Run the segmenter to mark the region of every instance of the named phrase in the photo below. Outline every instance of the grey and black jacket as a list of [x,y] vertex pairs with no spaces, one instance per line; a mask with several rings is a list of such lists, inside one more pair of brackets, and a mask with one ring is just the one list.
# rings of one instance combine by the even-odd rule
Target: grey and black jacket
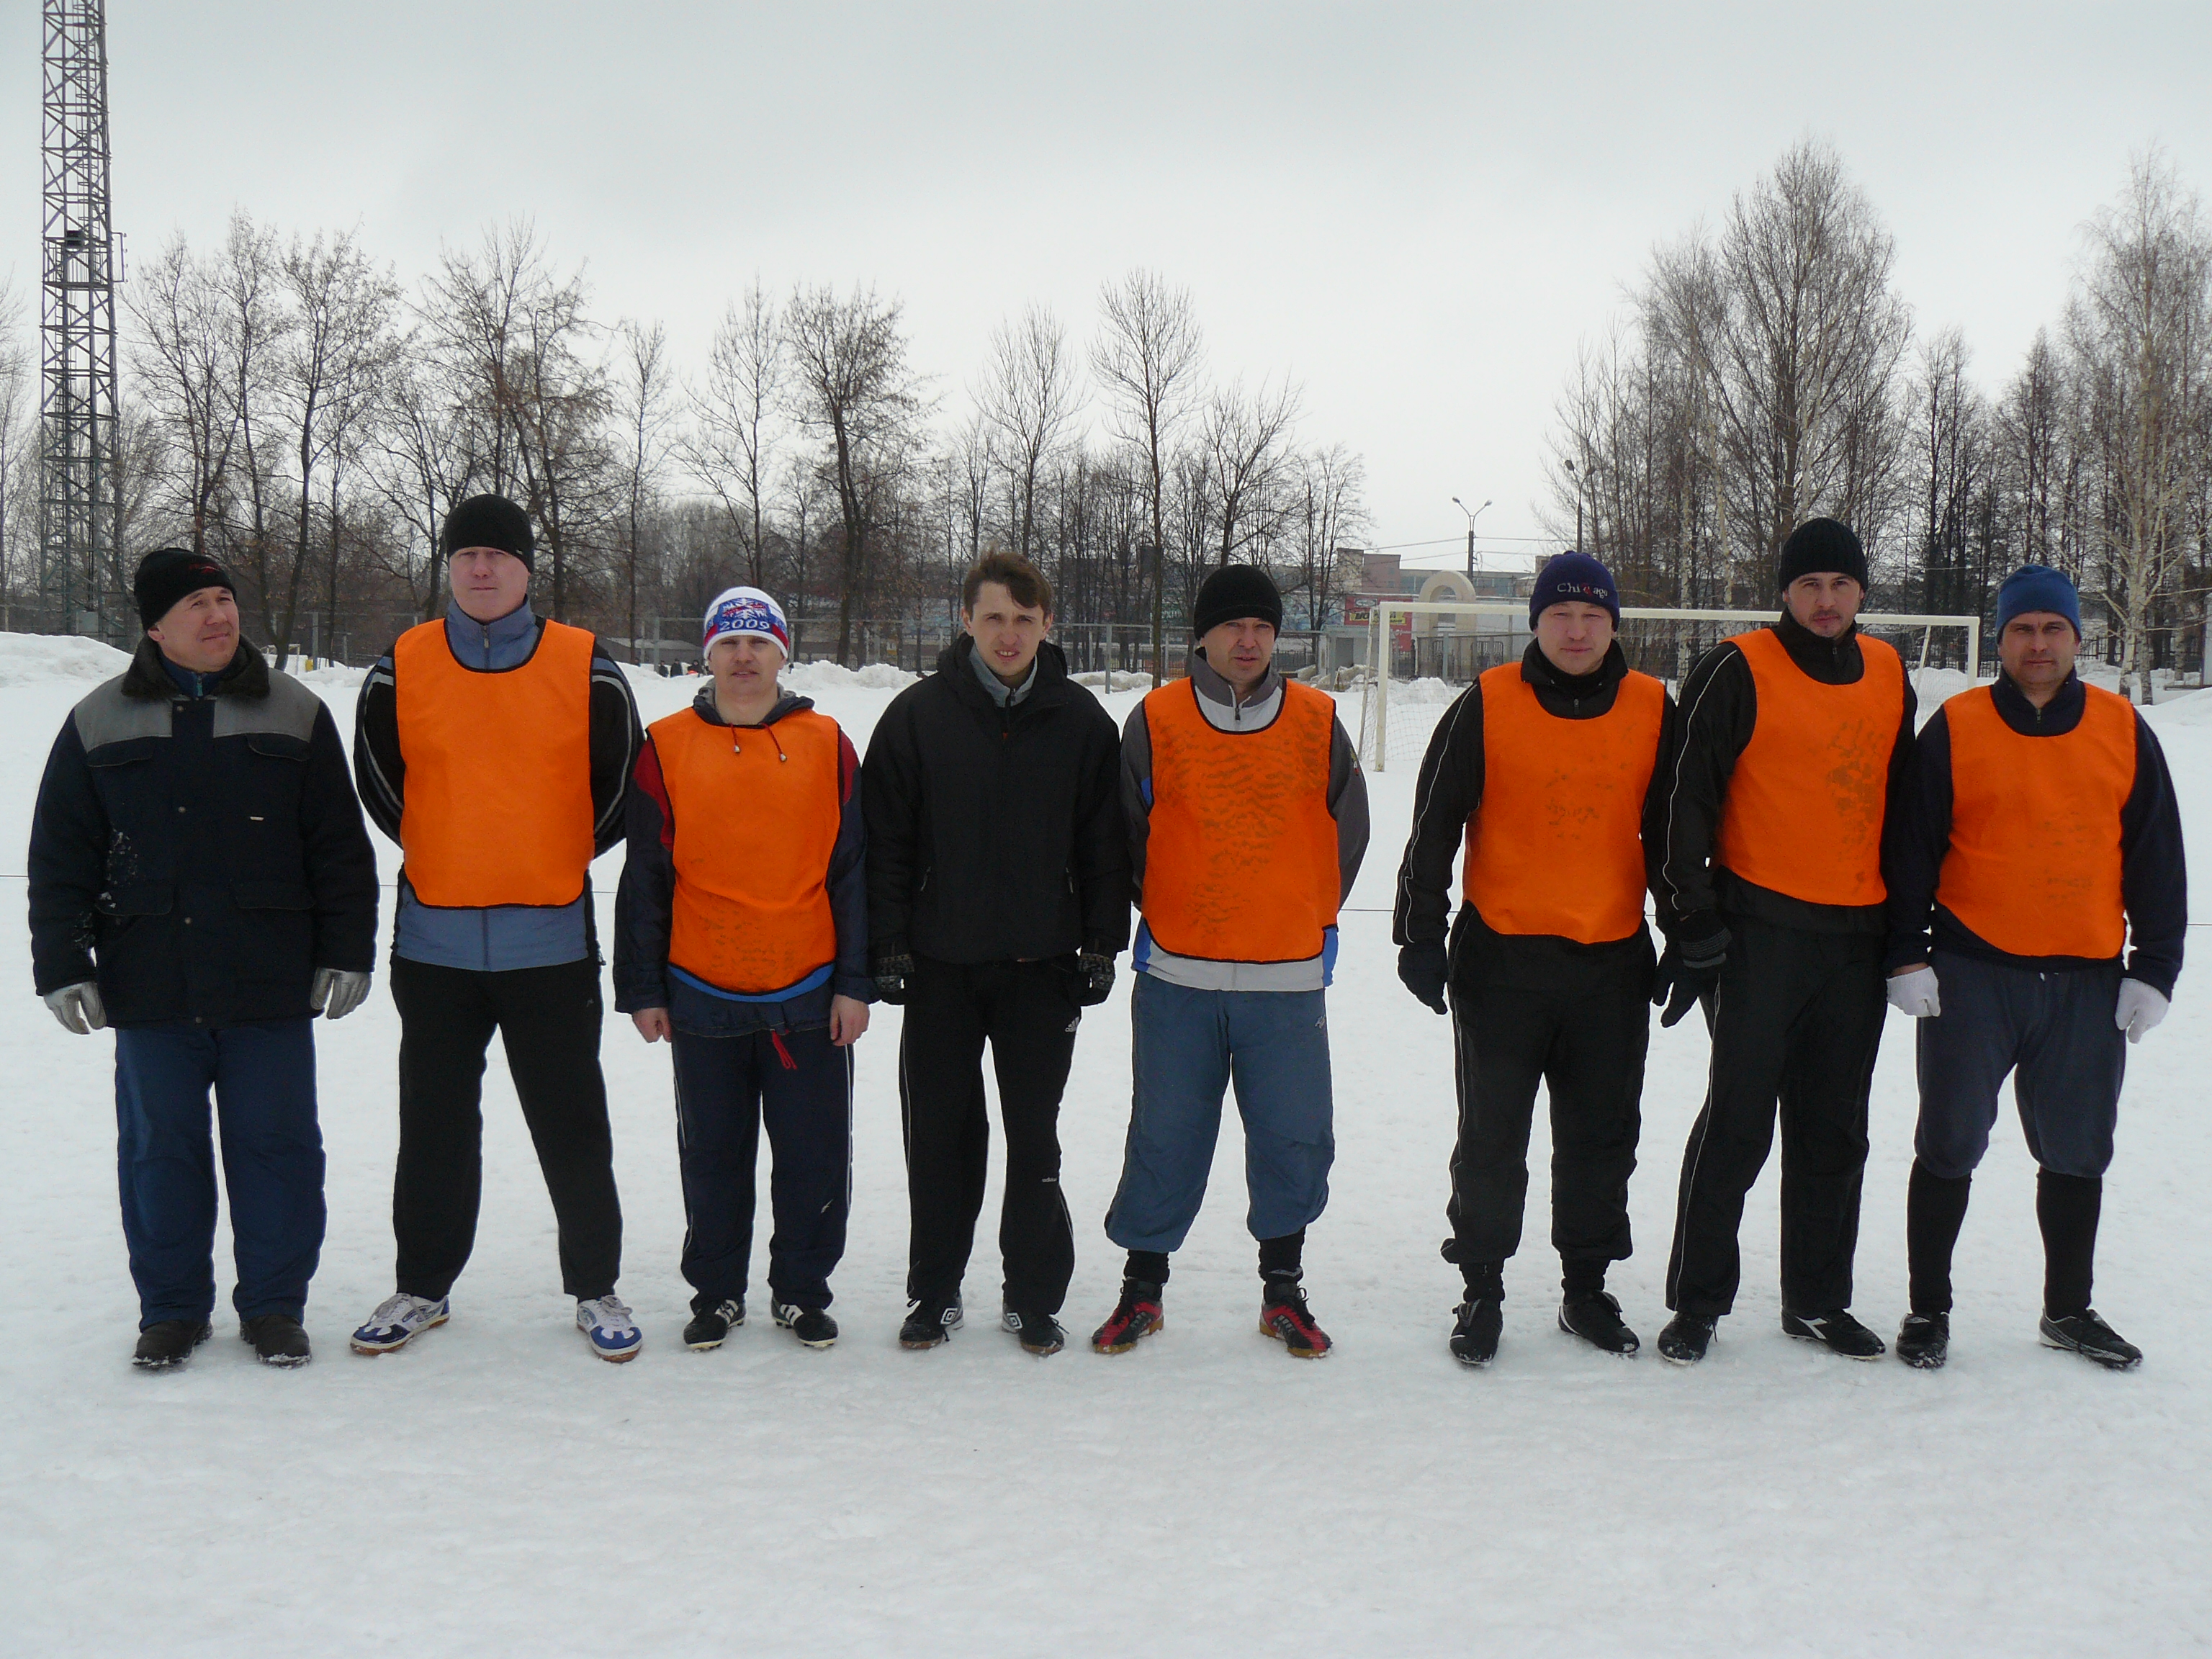
[[173,676],[153,641],[143,641],[127,672],[80,701],[56,738],[40,788],[27,861],[34,982],[40,994],[96,977],[110,1022],[121,1026],[185,1021],[212,1027],[307,1016],[314,969],[366,970],[373,967],[378,897],[375,861],[333,720],[319,696],[244,646],[218,676]]

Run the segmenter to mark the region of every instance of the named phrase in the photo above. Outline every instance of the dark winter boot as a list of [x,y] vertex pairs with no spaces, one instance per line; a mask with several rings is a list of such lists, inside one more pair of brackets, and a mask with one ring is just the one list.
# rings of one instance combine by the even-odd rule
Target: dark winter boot
[[273,1313],[242,1321],[240,1330],[241,1340],[252,1344],[260,1362],[282,1368],[294,1368],[308,1363],[311,1357],[309,1340],[300,1321],[283,1313]]
[[1800,1315],[1784,1310],[1780,1322],[1785,1334],[1800,1340],[1818,1343],[1841,1356],[1862,1361],[1877,1358],[1887,1351],[1883,1340],[1846,1310],[1838,1310],[1819,1315]]
[[1656,1350],[1662,1358],[1677,1364],[1690,1365],[1703,1361],[1714,1335],[1717,1320],[1713,1316],[1678,1312],[1662,1329],[1656,1341]]
[[2045,1346],[2077,1352],[2098,1364],[2113,1370],[2132,1370],[2142,1363],[2142,1350],[2123,1339],[2091,1309],[2061,1319],[2045,1313],[2039,1326]]
[[1578,1337],[1603,1352],[1625,1358],[1635,1356],[1640,1346],[1639,1338],[1622,1320],[1620,1304],[1611,1294],[1601,1291],[1564,1297],[1557,1316],[1560,1330]]
[[173,1369],[185,1364],[198,1344],[208,1340],[212,1328],[204,1321],[173,1320],[159,1322],[143,1329],[138,1336],[132,1363],[137,1368],[155,1370]]
[[1276,1275],[1267,1279],[1260,1318],[1261,1333],[1284,1342],[1291,1356],[1304,1358],[1322,1358],[1334,1344],[1314,1320],[1303,1290],[1297,1279]]
[[946,1342],[951,1332],[961,1328],[964,1316],[962,1305],[957,1298],[949,1302],[917,1303],[910,1309],[898,1335],[901,1348],[917,1351],[933,1348]]
[[1948,1358],[1948,1312],[1913,1313],[1905,1317],[1895,1341],[1895,1352],[1900,1360],[1916,1369],[1934,1370],[1943,1366]]
[[726,1299],[708,1309],[696,1312],[684,1330],[683,1340],[690,1349],[704,1352],[720,1347],[731,1331],[745,1324],[745,1311],[743,1298]]
[[1119,1354],[1133,1349],[1140,1340],[1164,1328],[1164,1286],[1160,1283],[1125,1277],[1117,1304],[1110,1316],[1094,1333],[1091,1341],[1095,1351],[1103,1354]]
[[1455,1323],[1449,1340],[1450,1352],[1462,1364],[1476,1368],[1486,1367],[1495,1358],[1502,1331],[1502,1297],[1480,1295],[1471,1286],[1455,1312]]

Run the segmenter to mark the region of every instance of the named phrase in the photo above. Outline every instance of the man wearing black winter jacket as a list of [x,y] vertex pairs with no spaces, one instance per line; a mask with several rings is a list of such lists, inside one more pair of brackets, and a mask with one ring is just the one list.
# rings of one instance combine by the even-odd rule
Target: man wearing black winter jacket
[[983,1196],[989,1139],[981,1060],[987,1039],[993,1051],[1008,1148],[1000,1234],[1006,1325],[1032,1353],[1054,1352],[1065,1340],[1056,1321],[1074,1265],[1072,1226],[1059,1182],[1058,1112],[1083,1008],[1104,1000],[1128,935],[1128,855],[1117,789],[1120,741],[1112,720],[1087,690],[1068,678],[1064,655],[1048,640],[1053,599],[1046,579],[1024,560],[994,552],[968,574],[963,589],[964,632],[942,656],[937,672],[897,696],[876,726],[863,769],[871,949],[878,991],[887,1003],[904,1004],[900,1072],[912,1224],[903,1346],[934,1347],[963,1322],[961,1286]]
[[29,852],[29,903],[35,988],[71,1031],[114,1025],[122,1221],[142,1315],[135,1364],[151,1370],[179,1365],[210,1333],[217,1193],[208,1094],[216,1096],[237,1268],[233,1300],[245,1335],[266,1363],[291,1367],[310,1358],[301,1316],[325,1231],[324,1160],[316,1109],[313,1015],[350,1012],[368,991],[378,904],[375,864],[332,718],[319,699],[241,641],[231,580],[211,557],[164,549],[142,562],[134,592],[147,632],[125,672],[78,702],[54,744],[39,793]]
[[1856,1359],[1879,1357],[1883,1343],[1850,1314],[1872,1073],[1886,1012],[1882,970],[1886,855],[1913,747],[1916,696],[1896,651],[1856,629],[1868,568],[1856,534],[1835,520],[1811,519],[1785,540],[1778,572],[1784,612],[1773,625],[1721,642],[1692,668],[1680,695],[1680,739],[1668,783],[1659,903],[1680,917],[1658,974],[1669,1025],[1695,1000],[1704,1004],[1712,1031],[1708,1094],[1685,1150],[1667,1292],[1676,1315],[1658,1339],[1661,1357],[1685,1364],[1699,1361],[1738,1290],[1742,1204],[1772,1147],[1778,1109],[1783,1159],[1780,1267],[1784,1332]]

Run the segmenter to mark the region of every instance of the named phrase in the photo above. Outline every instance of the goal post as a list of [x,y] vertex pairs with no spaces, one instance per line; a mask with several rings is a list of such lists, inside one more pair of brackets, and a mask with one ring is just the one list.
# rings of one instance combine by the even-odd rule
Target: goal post
[[[1485,668],[1519,659],[1529,638],[1525,599],[1449,601],[1379,599],[1374,604],[1362,690],[1358,746],[1362,763],[1375,772],[1418,763],[1442,710]],[[1696,655],[1723,638],[1772,623],[1779,607],[1753,610],[1624,606],[1618,635],[1632,665],[1676,685]],[[1863,611],[1856,619],[1861,629],[1876,635],[1892,635],[1918,686],[1925,677],[1936,631],[1959,629],[1964,639],[1956,654],[1969,684],[1979,677],[1982,619],[1976,616]]]

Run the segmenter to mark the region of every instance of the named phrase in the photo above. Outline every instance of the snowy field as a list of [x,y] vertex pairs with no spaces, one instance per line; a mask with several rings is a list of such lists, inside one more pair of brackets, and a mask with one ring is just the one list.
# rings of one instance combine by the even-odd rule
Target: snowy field
[[[1112,1360],[1080,1344],[1114,1300],[1120,1260],[1101,1233],[1127,1111],[1127,981],[1087,1020],[1062,1121],[1079,1262],[1066,1318],[1077,1346],[1038,1361],[996,1330],[995,1186],[968,1288],[969,1328],[938,1352],[897,1349],[906,1220],[895,1080],[899,1012],[882,1008],[860,1049],[853,1243],[835,1284],[844,1340],[814,1353],[758,1317],[716,1353],[688,1352],[669,1060],[610,1011],[605,1044],[628,1231],[623,1289],[647,1331],[642,1357],[618,1368],[591,1357],[559,1292],[551,1215],[501,1060],[491,1062],[483,1222],[448,1326],[384,1359],[351,1355],[344,1335],[390,1288],[397,1022],[381,975],[364,1011],[319,1035],[331,1220],[307,1318],[318,1358],[298,1373],[258,1366],[220,1306],[216,1338],[181,1374],[145,1375],[126,1363],[137,1319],[115,1205],[110,1038],[67,1036],[32,994],[25,941],[12,933],[0,1052],[15,1082],[0,1117],[16,1336],[0,1346],[9,1440],[0,1477],[1,1651],[22,1654],[1119,1653],[2168,1654],[2212,1641],[2212,1346],[2206,1213],[2212,1153],[2200,1068],[2212,1063],[2212,963],[2191,966],[2170,1020],[2135,1052],[2100,1251],[2099,1308],[2148,1353],[2140,1372],[2114,1376],[2036,1343],[2040,1272],[2030,1164],[2013,1122],[2002,1124],[1960,1247],[1953,1361],[1940,1373],[1846,1362],[1784,1339],[1777,1328],[1774,1167],[1748,1206],[1744,1293],[1702,1368],[1677,1371],[1653,1357],[1677,1159],[1701,1092],[1707,1042],[1695,1021],[1654,1036],[1642,1164],[1632,1190],[1638,1252],[1613,1278],[1645,1355],[1612,1360],[1557,1333],[1540,1118],[1526,1247],[1509,1270],[1505,1346],[1489,1372],[1465,1371],[1445,1350],[1457,1274],[1437,1257],[1453,1119],[1446,1027],[1397,985],[1386,906],[1412,804],[1410,766],[1374,779],[1376,839],[1345,923],[1332,1014],[1340,1151],[1329,1212],[1310,1232],[1307,1283],[1337,1352],[1307,1364],[1260,1336],[1236,1129],[1226,1131],[1210,1204],[1176,1266],[1164,1334]],[[42,758],[70,703],[122,660],[78,643],[0,638],[0,869],[16,884]],[[1910,1023],[1893,1015],[1877,1075],[1856,1311],[1887,1336],[1905,1310],[1904,1206],[1913,1110]],[[2154,712],[2191,829],[2199,913],[2212,921],[2212,698],[2182,698]],[[897,677],[808,670],[806,686],[862,746]],[[349,738],[354,672],[312,676]],[[687,702],[696,682],[640,682],[648,720]],[[605,934],[620,854],[595,870]]]

